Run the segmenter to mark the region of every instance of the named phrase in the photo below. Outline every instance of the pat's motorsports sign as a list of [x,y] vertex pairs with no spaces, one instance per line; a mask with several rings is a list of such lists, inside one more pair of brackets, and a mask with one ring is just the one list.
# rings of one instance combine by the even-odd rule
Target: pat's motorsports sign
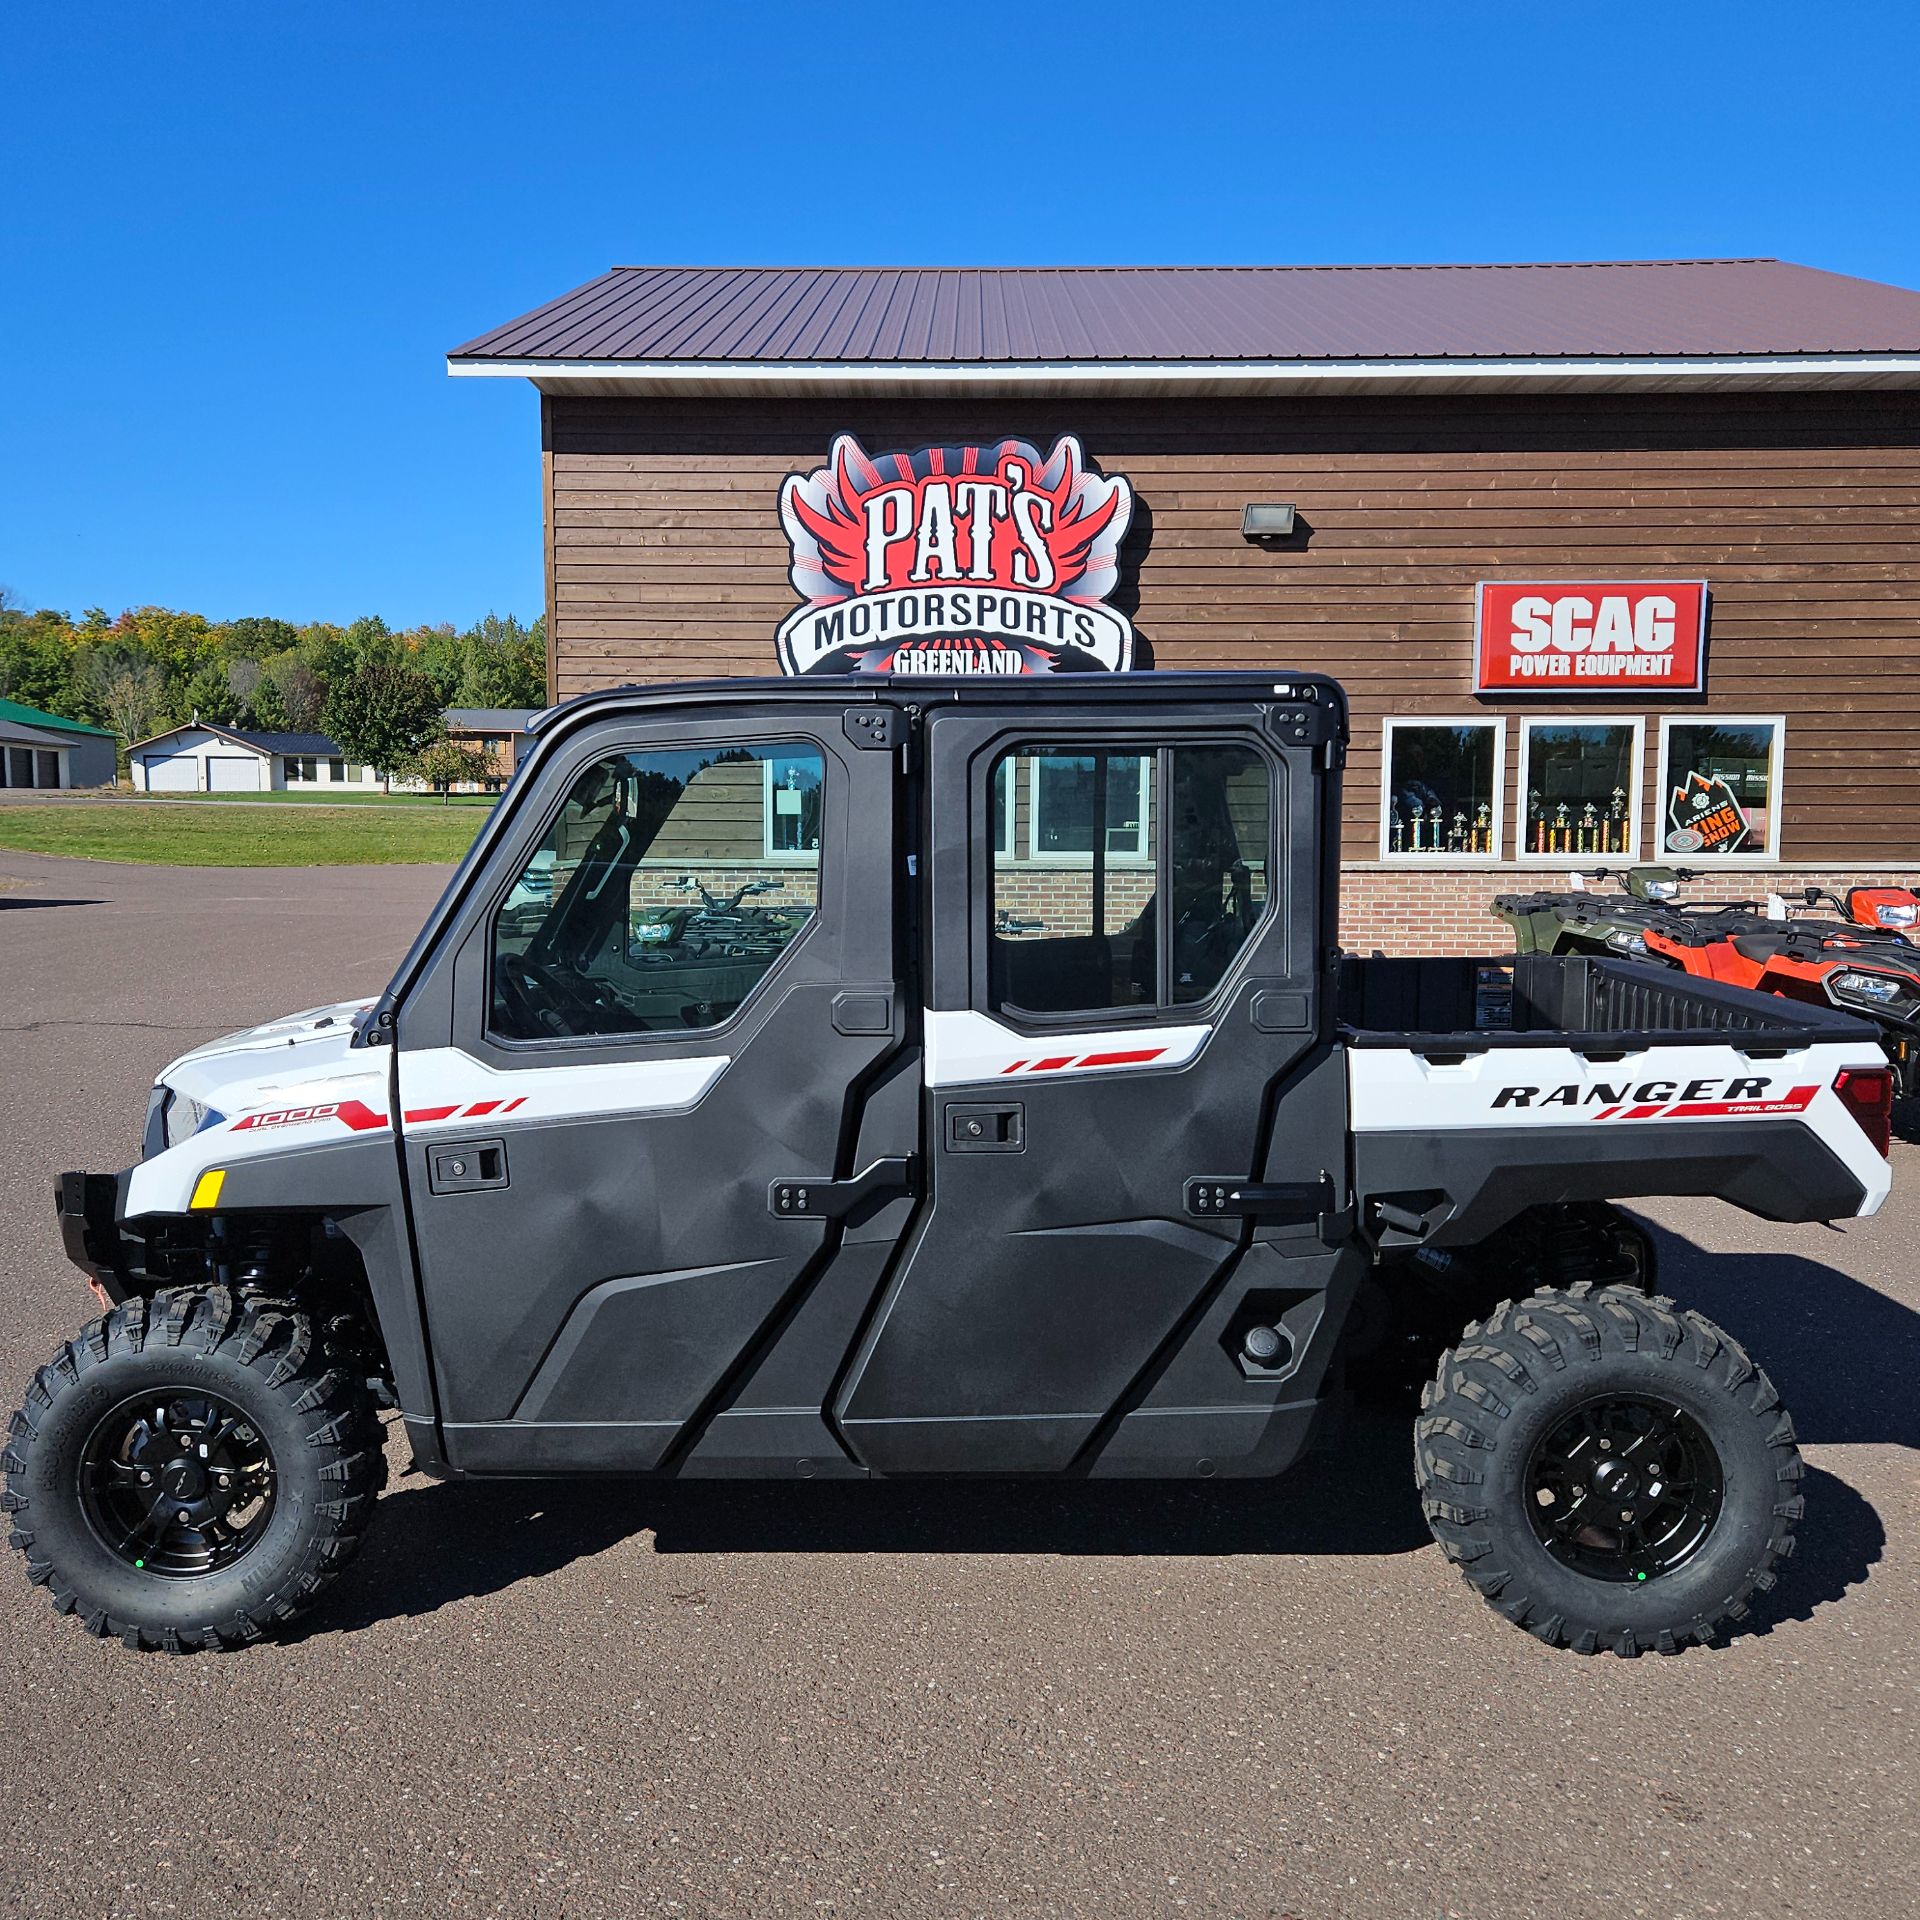
[[1475,691],[1483,693],[1542,691],[1614,693],[1626,686],[1697,692],[1703,689],[1707,595],[1706,581],[1673,582],[1481,582],[1476,590]]
[[783,621],[776,636],[780,666],[788,674],[859,671],[982,674],[1129,669],[1135,636],[1129,620],[1104,603],[1118,580],[1118,549],[1131,520],[1134,493],[1126,478],[1093,473],[1077,438],[1063,435],[1047,454],[1020,440],[868,455],[850,434],[835,438],[827,466],[785,479],[780,494],[781,517],[792,546],[791,583],[806,602]]

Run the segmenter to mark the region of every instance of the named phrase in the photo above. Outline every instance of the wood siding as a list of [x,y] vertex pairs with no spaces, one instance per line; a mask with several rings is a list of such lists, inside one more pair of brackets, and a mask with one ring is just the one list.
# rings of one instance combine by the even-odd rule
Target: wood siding
[[[870,451],[1018,435],[1041,444],[1073,431],[1098,467],[1129,476],[1138,496],[1116,604],[1135,621],[1151,666],[1320,669],[1346,683],[1355,715],[1343,852],[1349,860],[1377,859],[1382,719],[1426,713],[1508,715],[1506,851],[1517,819],[1518,716],[1549,713],[1646,718],[1642,847],[1651,851],[1662,713],[1784,714],[1787,723],[1780,858],[1795,862],[1888,862],[1920,857],[1920,395],[1448,400],[725,403],[552,398],[542,403],[554,689],[560,698],[617,682],[774,671],[774,628],[795,603],[776,499],[784,475],[822,464],[835,431],[854,431]],[[1470,692],[1474,583],[1496,578],[1706,577],[1712,591],[1706,698],[1478,699]],[[1237,530],[1247,500],[1295,501],[1302,528],[1279,549],[1248,545]]]

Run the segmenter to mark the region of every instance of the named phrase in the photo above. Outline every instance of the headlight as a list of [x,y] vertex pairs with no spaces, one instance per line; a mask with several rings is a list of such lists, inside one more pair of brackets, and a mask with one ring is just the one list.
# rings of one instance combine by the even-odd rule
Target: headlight
[[1666,901],[1674,899],[1679,894],[1679,884],[1671,880],[1648,880],[1643,887],[1644,897],[1651,901]]
[[1877,1011],[1890,1011],[1902,1008],[1908,1000],[1920,999],[1920,990],[1893,976],[1850,970],[1835,973],[1827,983],[1830,996],[1838,1000]]
[[1607,947],[1616,952],[1644,957],[1648,951],[1644,938],[1637,932],[1621,929],[1609,933],[1606,937]]
[[1920,918],[1920,907],[1912,904],[1882,904],[1875,908],[1875,920],[1879,926],[1891,928],[1903,928],[1911,926]]
[[166,1109],[165,1120],[166,1145],[170,1148],[191,1137],[200,1130],[209,1111],[205,1104],[174,1091]]

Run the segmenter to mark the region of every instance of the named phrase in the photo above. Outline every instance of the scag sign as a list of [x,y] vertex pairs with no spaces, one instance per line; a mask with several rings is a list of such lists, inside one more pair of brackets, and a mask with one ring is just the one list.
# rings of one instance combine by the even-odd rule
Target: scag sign
[[1703,686],[1706,582],[1528,583],[1482,582],[1476,591],[1476,692],[1616,692],[1623,688],[1698,692]]
[[1126,479],[1092,473],[1077,439],[1063,435],[1046,454],[1019,440],[868,455],[849,434],[835,439],[827,467],[787,477],[780,495],[781,518],[792,546],[791,583],[806,602],[783,621],[776,636],[781,669],[790,674],[857,671],[1012,675],[1067,670],[1125,671],[1132,661],[1134,632],[1126,618],[1103,603],[1118,579],[1118,548],[1130,522],[1133,494]]

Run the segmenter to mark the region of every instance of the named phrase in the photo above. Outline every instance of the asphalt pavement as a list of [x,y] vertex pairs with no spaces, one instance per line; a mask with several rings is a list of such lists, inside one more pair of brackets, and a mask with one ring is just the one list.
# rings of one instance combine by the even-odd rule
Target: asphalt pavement
[[[1920,1906],[1920,1387],[1920,1147],[1900,1145],[1889,1208],[1845,1230],[1771,1226],[1711,1203],[1657,1202],[1665,1289],[1727,1324],[1774,1374],[1812,1464],[1800,1549],[1751,1632],[1722,1647],[1630,1663],[1547,1651],[1479,1603],[1429,1544],[1413,1498],[1405,1423],[1362,1419],[1343,1446],[1271,1485],[1192,1487],[439,1485],[405,1471],[405,1446],[363,1555],[293,1637],[228,1656],[142,1657],[83,1635],[0,1554],[0,1736],[8,1814],[0,1886],[5,1911],[36,1916],[624,1915],[1109,1916],[1162,1913],[1435,1920],[1911,1916]],[[443,868],[194,871],[97,865],[0,852],[0,1402],[92,1309],[58,1249],[49,1194],[58,1170],[130,1163],[153,1071],[205,1036],[382,986],[446,875]]]

